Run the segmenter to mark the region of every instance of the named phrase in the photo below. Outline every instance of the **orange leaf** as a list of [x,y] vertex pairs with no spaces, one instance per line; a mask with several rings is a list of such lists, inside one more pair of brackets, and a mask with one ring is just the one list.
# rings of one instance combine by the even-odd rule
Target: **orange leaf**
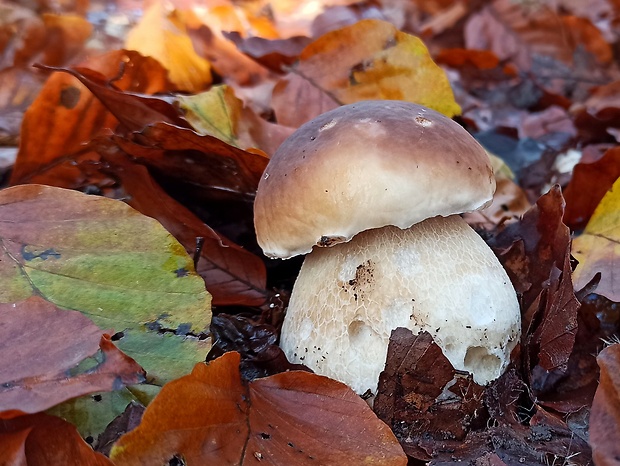
[[253,464],[262,460],[271,465],[351,464],[406,465],[407,460],[399,444],[387,426],[376,418],[366,403],[342,383],[309,373],[292,371],[242,384],[239,372],[239,353],[227,353],[207,365],[197,364],[191,374],[167,384],[147,409],[139,427],[121,438],[112,451],[111,457],[118,466],[153,464],[163,464],[175,455],[184,459],[187,464]]
[[126,48],[137,51],[146,56],[150,56],[158,60],[169,72],[171,81],[181,89],[193,93],[203,90],[211,83],[211,75],[209,62],[197,54],[193,47],[191,39],[187,33],[185,25],[176,11],[170,12],[162,0],[155,0],[145,12],[140,22],[128,35],[126,41]]
[[[60,162],[75,160],[87,151],[84,145],[107,129],[114,129],[117,125],[117,121],[97,98],[73,77],[56,72],[48,80],[34,102],[26,112],[22,123],[20,149],[11,179],[12,184],[31,182],[37,182],[59,186],[72,187],[80,182],[81,176],[77,168],[69,163],[60,166]],[[143,57],[134,52],[116,51],[97,57],[93,57],[82,65],[111,78],[118,75],[120,64],[124,63],[124,72],[121,79],[114,81],[115,86],[120,89],[130,89],[135,92],[153,93],[165,90],[168,83],[162,77],[165,72],[154,60]]]
[[0,465],[7,466],[113,466],[112,462],[99,453],[94,452],[90,446],[81,438],[74,426],[57,417],[40,413],[7,420],[0,423]]

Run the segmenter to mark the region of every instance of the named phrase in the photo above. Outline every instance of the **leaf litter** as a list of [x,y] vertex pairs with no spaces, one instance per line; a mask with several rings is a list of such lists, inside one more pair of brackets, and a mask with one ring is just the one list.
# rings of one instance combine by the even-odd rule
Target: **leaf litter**
[[[175,11],[151,10],[136,33],[147,36],[154,23],[177,27],[179,49],[165,48],[160,33],[151,59],[123,49],[100,56],[84,53],[93,45],[80,39],[72,49],[45,50],[44,41],[0,44],[4,59],[23,66],[37,62],[56,67],[25,114],[18,157],[11,175],[11,184],[40,183],[123,199],[146,215],[160,220],[193,259],[215,303],[210,364],[229,364],[223,375],[270,385],[274,379],[293,390],[306,386],[323,386],[320,378],[288,364],[276,343],[286,303],[277,299],[289,292],[300,263],[264,262],[253,235],[251,212],[252,196],[269,156],[286,135],[312,116],[351,100],[393,97],[417,100],[417,90],[431,96],[438,86],[451,92],[429,102],[451,115],[463,112],[457,119],[510,167],[516,176],[504,178],[491,210],[468,218],[499,256],[519,294],[523,318],[523,335],[507,372],[487,387],[476,386],[467,375],[455,372],[428,335],[394,331],[374,410],[393,432],[411,461],[438,464],[592,464],[591,447],[597,464],[612,464],[617,453],[610,436],[620,425],[614,410],[619,401],[614,368],[620,323],[614,277],[619,261],[613,233],[619,226],[615,196],[619,169],[615,149],[620,127],[618,91],[620,72],[610,53],[619,41],[611,20],[619,14],[613,2],[600,0],[585,10],[569,0],[554,3],[491,1],[456,7],[449,2],[399,2],[323,7],[314,19],[288,16],[301,11],[274,6],[271,17],[249,2],[241,7],[207,7],[201,16],[179,2]],[[291,461],[288,444],[268,431],[270,421],[312,404],[301,396],[290,406],[268,403],[254,420],[261,428],[248,461]],[[34,14],[14,7],[11,19],[31,26],[8,37],[50,30],[83,32],[83,22],[49,17],[42,24]],[[412,72],[402,70],[402,57],[425,51],[448,71],[449,87],[431,57],[421,59],[439,79],[424,78],[411,89]],[[27,433],[16,425],[2,434],[14,458],[21,454]],[[358,464],[353,452],[338,449],[332,437],[316,435],[331,447],[321,453],[338,456],[338,464]],[[134,420],[108,427],[107,447],[125,431],[150,425]],[[57,250],[44,247],[21,251],[35,261],[55,260]],[[310,421],[333,422],[333,409],[309,413]],[[28,425],[48,425],[48,418],[24,415],[14,418]],[[213,86],[204,96],[182,96],[178,91],[206,91],[211,79],[229,88]],[[192,77],[183,67],[191,62],[211,71]],[[26,290],[16,278],[0,295]],[[352,53],[342,55],[336,44],[349,40]],[[167,324],[158,326],[162,344],[172,328]],[[166,419],[178,406],[148,415]],[[203,57],[185,59],[192,43]],[[207,356],[208,347],[197,347],[190,358]],[[374,422],[360,412],[354,420],[361,425]],[[233,441],[229,454],[240,459],[241,450]],[[189,411],[182,421],[192,426],[197,420]],[[40,79],[51,71],[40,68],[32,74]],[[194,438],[175,438],[194,449]],[[14,139],[17,125],[4,124]],[[365,444],[369,456],[381,451]],[[165,458],[184,456],[170,449]],[[118,43],[107,34],[102,44]],[[271,443],[284,449],[264,450]],[[225,427],[214,423],[212,432]]]

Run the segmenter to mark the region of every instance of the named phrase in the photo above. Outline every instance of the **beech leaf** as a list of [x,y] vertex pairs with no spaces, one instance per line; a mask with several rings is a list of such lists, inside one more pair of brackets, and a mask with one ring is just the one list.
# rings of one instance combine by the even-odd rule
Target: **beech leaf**
[[[400,31],[390,23],[378,20],[368,19],[325,34],[305,48],[299,56],[299,63],[293,71],[330,96],[339,104],[350,104],[361,100],[382,99],[404,100],[424,105],[451,117],[460,113],[460,107],[456,102],[445,72],[432,60],[424,43],[418,38]],[[277,118],[282,105],[277,102],[282,98],[284,107],[290,99],[275,93],[273,103]],[[305,115],[306,121],[318,115],[309,113],[304,104],[297,103],[295,110]]]
[[620,217],[618,213],[620,209],[620,180],[619,178],[605,195],[591,217],[583,233],[573,240],[572,253],[579,262],[573,277],[576,289],[581,289],[593,278],[596,273],[601,273],[601,279],[596,290],[597,294],[602,295],[615,302],[620,302],[620,284],[617,279],[620,268]]
[[[182,342],[185,334],[205,332],[210,322],[210,296],[205,289],[203,280],[195,273],[192,261],[183,247],[156,221],[141,214],[122,202],[63,189],[36,185],[22,185],[0,191],[0,277],[3,285],[0,289],[0,302],[11,303],[36,294],[61,307],[81,311],[101,327],[124,333],[118,345],[122,348],[131,343],[132,335],[152,334],[157,338],[161,329],[174,330]],[[158,338],[154,339],[144,352],[158,352]],[[190,364],[197,362],[200,358],[191,360]]]
[[175,83],[180,89],[190,92],[198,92],[211,83],[211,75],[209,62],[197,54],[193,47],[191,39],[187,33],[185,25],[178,16],[176,11],[170,12],[162,0],[155,0],[145,12],[140,22],[128,35],[126,41],[126,48],[137,51],[146,56],[150,56],[158,60],[169,72],[171,81]]
[[[93,392],[117,390],[128,384],[135,384],[144,381],[144,371],[136,362],[119,351],[104,333],[85,316],[76,311],[62,310],[38,297],[32,297],[25,301],[11,304],[0,304],[0,394],[0,418],[9,418],[22,413],[37,413],[69,399]],[[95,355],[100,349],[99,360],[92,360],[87,369],[76,370],[77,366]]]
[[[11,179],[11,184],[35,182],[67,187],[79,186],[82,181],[82,176],[78,168],[66,162],[87,156],[89,150],[84,146],[105,129],[115,128],[118,122],[100,101],[82,84],[75,78],[65,73],[54,73],[47,81],[32,105],[26,111],[22,125],[19,152]],[[110,78],[118,75],[120,64],[124,64],[122,77],[114,81],[115,89],[130,89],[134,92],[152,93],[167,90],[169,86],[164,70],[155,60],[141,56],[135,52],[129,52],[121,50],[90,58],[80,65]]]
[[163,464],[174,456],[181,458],[188,464],[254,464],[259,461],[270,465],[351,464],[406,465],[407,460],[397,441],[387,426],[377,419],[366,403],[343,384],[324,377],[305,372],[291,371],[243,384],[239,372],[240,355],[232,351],[209,363],[196,365],[192,373],[166,385],[147,409],[138,428],[122,437],[112,449],[111,457],[117,466],[152,464]]
[[6,420],[0,423],[0,464],[10,466],[55,466],[59,465],[68,466],[114,466],[110,460],[101,454],[94,451],[80,436],[73,425],[57,417],[39,413]]

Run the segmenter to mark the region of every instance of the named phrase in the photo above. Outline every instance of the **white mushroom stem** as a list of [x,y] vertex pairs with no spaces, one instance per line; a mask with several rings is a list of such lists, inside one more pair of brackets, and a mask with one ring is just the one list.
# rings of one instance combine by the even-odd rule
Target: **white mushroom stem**
[[430,333],[455,368],[471,372],[476,382],[484,384],[498,377],[505,369],[520,332],[520,313],[515,291],[506,273],[490,248],[458,215],[428,219],[405,230],[390,226],[362,232],[349,241],[329,248],[315,248],[306,258],[294,287],[282,331],[281,345],[290,361],[305,364],[316,372],[344,382],[360,394],[370,391],[376,393],[379,375],[384,368],[390,334],[396,327],[406,327],[417,333],[424,330]]

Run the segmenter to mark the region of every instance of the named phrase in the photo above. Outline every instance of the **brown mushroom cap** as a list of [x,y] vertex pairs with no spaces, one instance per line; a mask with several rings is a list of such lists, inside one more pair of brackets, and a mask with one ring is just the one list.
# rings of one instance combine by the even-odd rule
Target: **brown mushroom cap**
[[490,202],[495,188],[495,180],[488,156],[482,147],[460,125],[436,111],[409,102],[385,101],[365,101],[341,107],[321,115],[302,126],[282,144],[271,159],[259,184],[254,207],[254,218],[258,242],[267,256],[285,258],[310,252],[314,245],[328,246],[349,240],[359,232],[388,225],[406,228],[427,218],[472,211],[482,208]]

